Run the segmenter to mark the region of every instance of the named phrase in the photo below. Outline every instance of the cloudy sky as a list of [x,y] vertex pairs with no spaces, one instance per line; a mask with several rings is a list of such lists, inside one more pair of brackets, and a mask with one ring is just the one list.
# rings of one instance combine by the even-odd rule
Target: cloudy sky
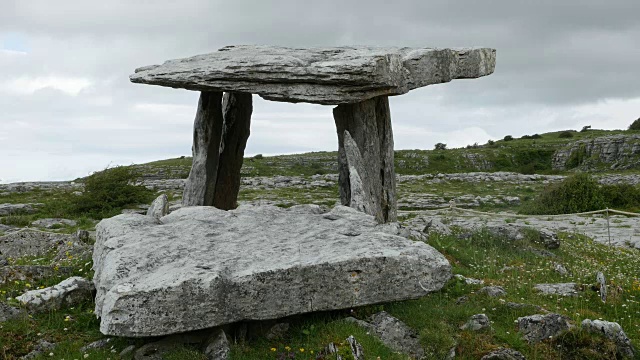
[[[496,72],[488,77],[426,87],[390,99],[396,149],[431,149],[437,141],[456,147],[492,139],[565,129],[579,129],[584,125],[608,129],[624,128],[640,115],[640,20],[640,0],[459,0],[395,0],[247,1],[187,0],[0,0],[0,182],[73,179],[109,165],[139,163],[190,154],[193,122],[198,93],[129,83],[128,77],[136,67],[212,51],[230,44],[269,44],[291,46],[379,45],[384,46],[444,47],[483,46],[497,48]],[[247,154],[276,154],[338,149],[330,106],[267,102],[254,95],[254,112]]]

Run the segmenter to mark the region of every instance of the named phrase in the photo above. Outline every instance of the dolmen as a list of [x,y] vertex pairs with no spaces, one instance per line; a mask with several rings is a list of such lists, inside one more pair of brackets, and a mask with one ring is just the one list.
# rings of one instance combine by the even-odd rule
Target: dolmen
[[[441,289],[451,276],[451,267],[445,257],[427,244],[401,237],[396,222],[396,199],[393,144],[388,97],[405,93],[415,88],[465,78],[475,78],[491,74],[495,66],[495,50],[483,48],[459,49],[347,47],[298,49],[268,46],[229,46],[212,53],[139,68],[130,78],[132,82],[201,91],[195,118],[193,142],[193,165],[184,191],[182,208],[162,217],[125,213],[98,223],[93,256],[96,297],[95,314],[101,318],[100,332],[109,335],[136,337],[158,336],[209,328],[246,320],[264,320],[311,312],[351,308],[359,306],[417,298]],[[313,205],[301,205],[286,209],[270,206],[237,206],[242,160],[249,133],[253,93],[268,100],[332,105],[339,142],[339,183],[341,204],[329,211]]]

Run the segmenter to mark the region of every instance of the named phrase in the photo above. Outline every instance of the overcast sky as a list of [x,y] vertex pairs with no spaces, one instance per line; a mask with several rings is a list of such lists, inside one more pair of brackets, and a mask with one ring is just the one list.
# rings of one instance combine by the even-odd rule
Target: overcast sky
[[[136,67],[212,51],[231,44],[269,44],[299,47],[353,45],[436,47],[480,46],[497,48],[496,72],[488,77],[430,86],[390,99],[396,149],[431,149],[437,141],[456,147],[492,139],[566,129],[579,129],[585,125],[608,129],[625,128],[640,115],[640,0],[489,0],[485,1],[425,0],[255,1],[175,0],[0,0],[0,182],[73,179],[110,165],[138,163],[191,154],[192,125],[198,97],[196,92],[129,83],[128,77]],[[254,95],[252,126],[246,154],[274,154],[337,150],[337,139],[330,106],[267,102]]]

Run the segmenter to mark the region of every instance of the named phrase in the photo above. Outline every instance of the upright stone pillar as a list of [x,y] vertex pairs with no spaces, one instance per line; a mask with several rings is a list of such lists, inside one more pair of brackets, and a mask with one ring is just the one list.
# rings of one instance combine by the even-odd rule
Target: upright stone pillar
[[222,92],[206,92],[201,92],[195,119],[192,151],[193,159],[192,167],[188,178],[186,182],[182,202],[183,206],[213,206],[214,200],[215,186],[218,172],[219,152],[223,126],[222,101]]
[[245,147],[250,134],[250,123],[252,112],[252,95],[248,93],[232,92],[226,92],[223,97],[222,106],[224,121],[218,168],[217,179],[215,187],[213,206],[220,209],[228,210],[236,208],[241,179],[240,171],[242,166]]
[[228,92],[223,96],[221,92],[202,92],[200,98],[194,124],[193,155],[193,161],[192,168],[186,183],[182,202],[183,206],[214,206],[220,209],[229,210],[237,207],[237,200],[240,184],[240,173],[243,161],[244,150],[249,136],[250,122],[252,111],[252,97],[250,93]]
[[339,140],[339,154],[338,158],[340,195],[342,204],[359,210],[374,216],[380,224],[397,220],[397,205],[395,183],[393,142],[388,96],[380,96],[352,104],[341,104],[334,108],[333,112]]

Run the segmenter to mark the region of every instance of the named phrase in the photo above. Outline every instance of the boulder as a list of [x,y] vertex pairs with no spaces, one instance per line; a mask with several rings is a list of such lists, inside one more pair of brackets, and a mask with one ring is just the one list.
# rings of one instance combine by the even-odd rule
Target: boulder
[[478,294],[485,294],[490,297],[500,297],[508,295],[506,291],[503,287],[499,286],[487,286],[482,288],[477,291]]
[[16,300],[20,301],[25,307],[31,311],[38,312],[60,309],[67,306],[73,306],[87,300],[91,299],[94,288],[92,283],[88,280],[81,277],[71,277],[54,286],[43,289],[29,291],[17,297]]
[[619,323],[606,321],[585,319],[581,324],[582,329],[592,333],[597,333],[615,342],[617,349],[617,353],[624,357],[631,358],[635,357],[635,350],[630,340],[625,333]]
[[0,216],[6,216],[20,214],[32,214],[36,212],[38,207],[44,205],[39,203],[29,204],[13,204],[5,203],[0,205]]
[[379,226],[373,217],[344,206],[338,206],[325,215],[305,208],[285,209],[269,206],[242,206],[230,212],[210,207],[185,207],[161,218],[161,224],[147,216],[119,215],[98,223],[94,253],[94,281],[97,291],[95,312],[101,319],[100,329],[104,334],[135,337],[154,336],[207,328],[243,320],[275,319],[301,313],[349,308],[356,306],[416,298],[440,289],[451,278],[450,265],[443,255],[423,242],[416,242],[382,231],[389,227]]
[[493,73],[495,66],[495,50],[486,48],[456,49],[374,47],[344,47],[295,49],[275,46],[246,46],[226,46],[215,52],[182,59],[170,60],[161,65],[154,65],[138,68],[130,78],[132,82],[201,91],[233,91],[257,94],[268,100],[288,102],[305,102],[332,105],[361,102],[378,96],[399,95],[420,87],[447,82],[456,79],[481,77]]
[[56,260],[60,260],[66,258],[70,255],[75,257],[86,255],[90,250],[90,246],[78,242],[72,235],[60,234],[35,230],[25,229],[19,231],[0,236],[0,254],[8,258],[18,258],[26,256],[44,256],[49,254],[53,251],[57,252]]
[[155,199],[147,211],[146,216],[152,216],[158,219],[168,214],[169,212],[168,196],[166,194],[162,194]]
[[562,315],[551,313],[552,314],[543,315],[539,314],[517,318],[518,330],[522,335],[524,339],[530,343],[536,343],[546,339],[554,338],[572,328],[568,318]]
[[576,283],[551,283],[549,284],[538,284],[534,286],[535,290],[544,295],[550,295],[569,296],[573,297],[578,295],[578,288]]

